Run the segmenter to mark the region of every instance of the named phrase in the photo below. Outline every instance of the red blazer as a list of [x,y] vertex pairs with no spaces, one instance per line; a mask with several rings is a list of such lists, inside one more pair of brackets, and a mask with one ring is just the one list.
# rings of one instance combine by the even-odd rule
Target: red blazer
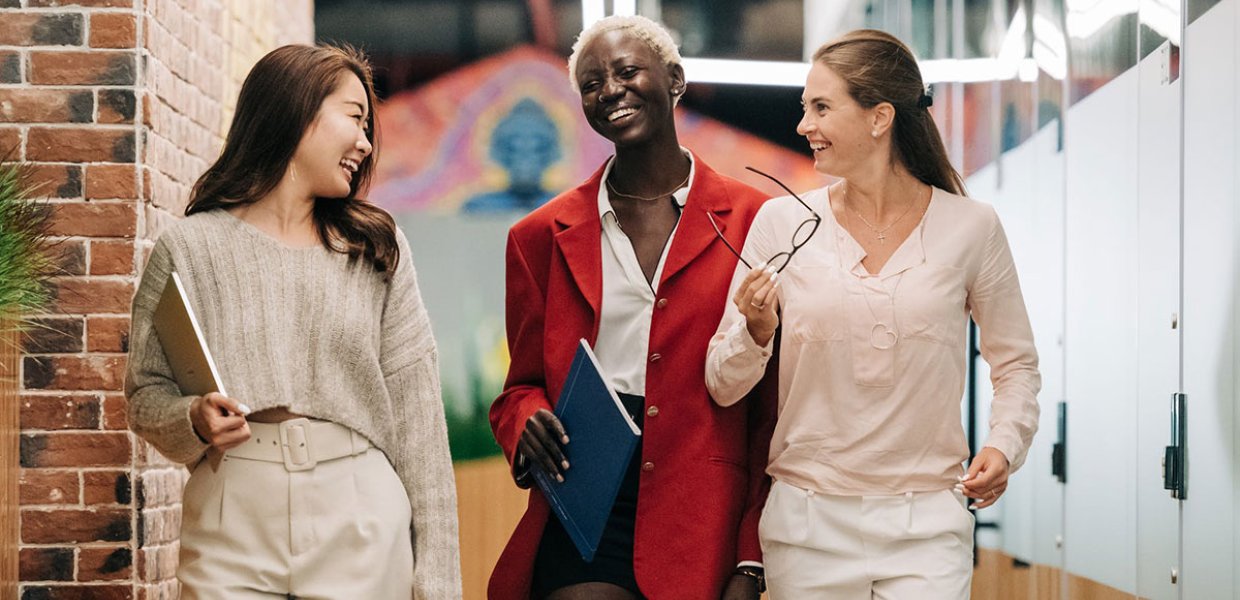
[[[648,408],[658,407],[657,415],[646,412],[641,460],[654,466],[641,470],[634,552],[636,581],[647,598],[718,599],[739,561],[761,561],[757,525],[770,483],[765,471],[777,404],[774,359],[765,378],[741,404],[722,409],[709,398],[704,375],[708,343],[720,322],[737,260],[717,238],[705,212],[710,211],[730,243],[740,250],[750,224],[766,196],[744,184],[716,173],[695,155],[695,177],[664,266],[651,325],[645,402]],[[510,229],[506,254],[506,324],[511,363],[504,389],[490,410],[491,428],[511,465],[527,419],[539,409],[554,409],[580,337],[595,343],[602,295],[601,228],[597,201],[602,168],[587,181],[529,214]],[[498,561],[488,586],[489,599],[528,599],[535,556],[547,518],[553,518],[545,498],[534,488],[524,515]]]

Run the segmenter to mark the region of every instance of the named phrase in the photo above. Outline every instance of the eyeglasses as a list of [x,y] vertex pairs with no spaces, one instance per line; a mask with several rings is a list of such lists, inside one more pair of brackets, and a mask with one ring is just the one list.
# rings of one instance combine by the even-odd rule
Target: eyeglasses
[[[810,240],[821,223],[821,217],[798,195],[776,178],[750,166],[745,166],[746,169],[769,179],[774,182],[791,195],[804,207],[810,212],[811,216],[801,222],[794,232],[792,239],[792,250],[776,253],[766,263],[768,267],[775,266],[777,273],[782,272],[790,262],[794,254]],[[706,211],[707,216],[718,237],[731,252],[748,268],[753,268],[730,243],[724,236],[710,212]]]

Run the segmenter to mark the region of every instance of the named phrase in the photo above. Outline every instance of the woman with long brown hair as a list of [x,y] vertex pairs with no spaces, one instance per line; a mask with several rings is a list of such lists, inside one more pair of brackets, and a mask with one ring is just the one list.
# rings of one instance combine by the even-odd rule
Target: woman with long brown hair
[[[881,31],[861,30],[819,48],[806,82],[799,133],[808,139],[818,171],[841,178],[830,187],[768,201],[756,217],[742,255],[754,268],[738,267],[732,283],[732,301],[712,341],[706,371],[708,388],[718,405],[730,406],[758,381],[780,329],[779,413],[767,470],[775,480],[758,529],[772,598],[887,598],[958,599],[970,596],[973,521],[965,497],[979,501],[972,508],[990,507],[1004,492],[1009,474],[1022,464],[1038,422],[1039,372],[1030,325],[1004,231],[993,208],[965,197],[961,178],[951,166],[928,108],[931,103],[912,52],[897,39]],[[982,355],[989,364],[994,388],[988,441],[971,463],[959,412],[965,377],[967,319],[971,317],[979,325]]]
[[[186,599],[287,598],[457,598],[461,595],[454,485],[439,386],[436,349],[404,236],[388,213],[362,199],[374,164],[374,94],[370,69],[363,54],[348,48],[284,46],[262,57],[244,81],[222,155],[195,183],[184,219],[160,236],[152,251],[133,304],[131,348],[126,386],[132,429],[169,458],[193,470],[184,493],[179,578]],[[229,394],[184,395],[175,380],[151,321],[162,290],[172,273],[178,273]]]

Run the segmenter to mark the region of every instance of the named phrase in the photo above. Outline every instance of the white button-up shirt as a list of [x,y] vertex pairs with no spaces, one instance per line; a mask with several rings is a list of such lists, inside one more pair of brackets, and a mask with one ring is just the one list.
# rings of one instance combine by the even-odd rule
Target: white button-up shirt
[[[666,240],[652,283],[647,283],[631,241],[621,228],[611,204],[606,182],[615,160],[609,160],[602,176],[603,185],[599,187],[598,202],[602,231],[602,296],[598,336],[593,349],[609,382],[618,393],[645,396],[647,356],[649,349],[650,328],[658,285],[678,224]],[[689,194],[695,171],[692,154],[681,148],[690,161],[689,184],[672,194],[673,199],[682,210]]]

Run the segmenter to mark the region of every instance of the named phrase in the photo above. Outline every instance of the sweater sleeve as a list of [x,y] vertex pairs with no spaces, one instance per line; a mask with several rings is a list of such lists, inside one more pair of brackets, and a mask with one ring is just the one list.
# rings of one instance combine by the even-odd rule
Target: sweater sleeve
[[393,462],[410,498],[412,513],[412,533],[415,561],[413,599],[459,599],[462,595],[455,483],[440,385],[437,350],[428,315],[420,295],[407,241],[403,233],[398,233],[400,260],[391,280],[383,316],[380,360],[385,384],[393,405],[396,435],[400,448],[394,452]]
[[157,241],[142,275],[132,306],[130,342],[125,388],[128,405],[128,418],[131,429],[169,459],[182,464],[193,464],[201,458],[209,446],[201,441],[195,433],[189,415],[190,407],[195,397],[181,394],[153,325],[153,315],[164,287],[174,267],[170,245],[166,236]]
[[1041,385],[1037,353],[1015,266],[1005,234],[997,215],[991,212],[993,221],[984,250],[979,273],[969,293],[968,303],[973,317],[979,328],[981,354],[990,366],[993,389],[989,436],[985,445],[997,449],[1008,459],[1011,472],[1015,472],[1024,462],[1034,434],[1038,428],[1039,408],[1036,397]]

